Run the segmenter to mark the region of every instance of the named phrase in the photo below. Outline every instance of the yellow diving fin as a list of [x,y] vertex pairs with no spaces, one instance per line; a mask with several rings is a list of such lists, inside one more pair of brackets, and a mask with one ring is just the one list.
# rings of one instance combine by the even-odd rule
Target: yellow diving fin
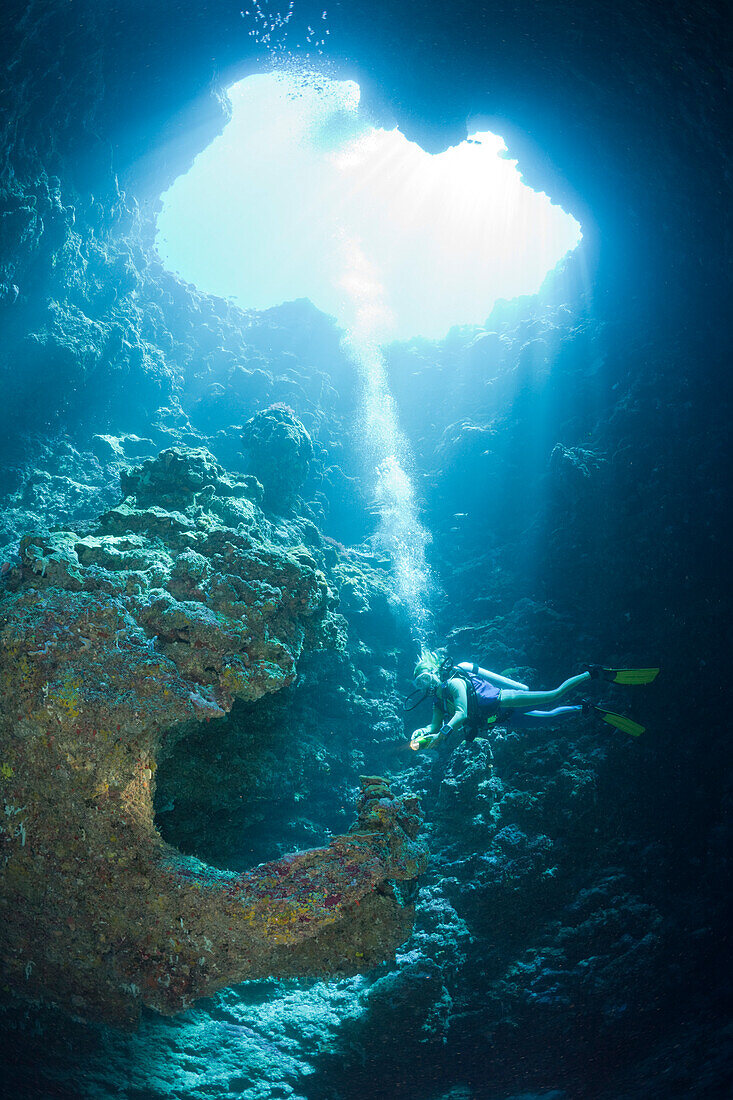
[[648,684],[654,681],[659,673],[660,668],[628,669],[604,669],[602,674],[605,680],[619,684],[634,685],[639,685]]
[[645,727],[637,723],[625,716],[617,714],[599,707],[593,708],[598,711],[603,721],[616,728],[634,737],[638,737],[645,731]]

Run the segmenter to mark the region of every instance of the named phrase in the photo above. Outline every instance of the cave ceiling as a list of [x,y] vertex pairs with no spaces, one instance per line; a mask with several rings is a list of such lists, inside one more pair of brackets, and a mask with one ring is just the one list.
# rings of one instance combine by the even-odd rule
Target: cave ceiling
[[[398,124],[408,136],[434,152],[462,139],[468,115],[487,117],[505,137],[528,182],[574,212],[584,225],[589,256],[602,239],[601,265],[623,272],[629,299],[661,281],[672,311],[692,294],[716,295],[720,224],[726,199],[722,181],[729,158],[724,106],[730,74],[720,42],[729,34],[725,5],[633,2],[619,4],[516,0],[510,3],[392,4],[384,0],[316,5],[298,2],[287,35],[277,29],[267,45],[254,18],[243,17],[241,3],[81,3],[12,3],[5,6],[3,39],[10,54],[5,106],[11,143],[4,156],[18,164],[36,157],[100,197],[115,175],[127,192],[153,208],[159,195],[221,127],[225,117],[219,93],[227,84],[290,50],[302,59],[307,26],[328,27],[326,45],[310,57],[334,75],[356,78],[377,119]],[[624,265],[629,241],[646,259],[643,272]]]

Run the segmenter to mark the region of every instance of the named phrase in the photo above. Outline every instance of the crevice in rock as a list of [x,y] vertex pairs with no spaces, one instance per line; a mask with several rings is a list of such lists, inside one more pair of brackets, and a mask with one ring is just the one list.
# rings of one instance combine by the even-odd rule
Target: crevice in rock
[[338,744],[328,748],[307,724],[317,704],[317,697],[298,698],[298,688],[285,688],[277,696],[254,703],[236,702],[230,714],[211,723],[195,725],[184,737],[173,739],[171,749],[159,759],[154,800],[157,827],[166,842],[209,863],[240,872],[293,851],[318,846],[349,827],[353,797],[353,770],[350,754],[344,754]]

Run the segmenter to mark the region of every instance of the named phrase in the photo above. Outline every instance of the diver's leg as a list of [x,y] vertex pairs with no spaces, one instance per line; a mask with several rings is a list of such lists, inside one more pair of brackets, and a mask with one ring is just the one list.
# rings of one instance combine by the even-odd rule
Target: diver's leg
[[501,708],[524,708],[551,704],[555,702],[568,692],[590,680],[591,676],[589,672],[584,672],[563,682],[557,689],[546,691],[525,691],[501,688],[499,704]]
[[516,711],[511,720],[511,725],[531,726],[552,725],[557,724],[578,716],[583,713],[583,705],[566,705],[547,711]]

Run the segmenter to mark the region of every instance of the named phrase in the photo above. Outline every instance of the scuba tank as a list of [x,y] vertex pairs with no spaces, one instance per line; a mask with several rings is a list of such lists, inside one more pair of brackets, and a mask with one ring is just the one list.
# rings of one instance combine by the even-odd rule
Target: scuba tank
[[461,679],[466,685],[468,707],[465,725],[466,731],[465,739],[470,742],[480,733],[497,721],[500,695],[500,689],[482,678],[455,665],[449,658],[441,663],[439,670],[441,686],[451,679]]

